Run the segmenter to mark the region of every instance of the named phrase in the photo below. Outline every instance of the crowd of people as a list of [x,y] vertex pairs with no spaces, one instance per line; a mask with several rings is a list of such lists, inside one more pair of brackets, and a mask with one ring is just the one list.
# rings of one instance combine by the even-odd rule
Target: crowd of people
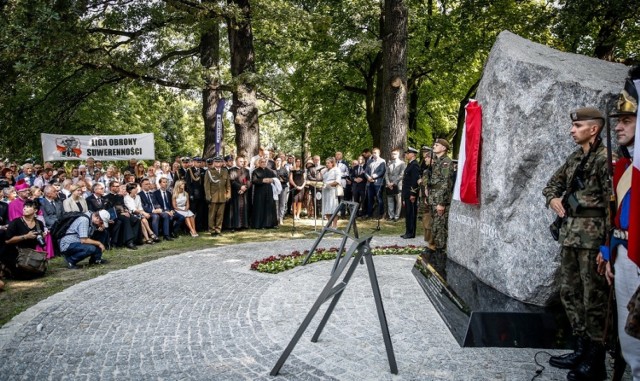
[[[261,148],[254,157],[177,157],[173,163],[155,161],[151,164],[131,159],[122,169],[114,164],[107,165],[92,158],[70,169],[47,162],[41,164],[28,160],[20,166],[15,162],[0,162],[0,259],[5,275],[16,277],[29,276],[15,269],[17,247],[28,247],[47,252],[49,258],[59,254],[65,258],[70,269],[78,269],[78,262],[87,257],[92,265],[105,263],[102,253],[110,248],[119,247],[135,250],[141,245],[151,245],[163,240],[170,241],[182,233],[196,237],[206,231],[214,236],[243,229],[276,229],[289,214],[294,222],[304,219],[326,220],[332,215],[342,200],[355,201],[359,206],[356,212],[359,218],[377,218],[398,221],[403,213],[403,204],[411,202],[410,209],[405,238],[414,238],[418,200],[421,196],[430,210],[425,184],[436,189],[439,157],[444,156],[449,146],[445,140],[439,138],[434,147],[423,147],[421,164],[416,164],[417,151],[411,148],[406,154],[409,162],[416,162],[407,167],[400,150],[393,150],[388,161],[382,158],[378,148],[364,149],[357,158],[349,162],[338,152],[322,161],[318,155],[305,159]],[[56,240],[48,234],[68,219],[63,239]],[[450,192],[454,177],[446,172],[443,186]],[[403,180],[407,168],[411,168],[411,181]],[[38,245],[35,236],[44,237],[44,245]],[[433,204],[434,214],[446,215]],[[341,218],[350,212],[346,207],[340,211]],[[446,208],[451,197],[439,203]],[[453,169],[448,160],[445,170]],[[442,245],[432,245],[433,249],[442,249]],[[76,218],[83,214],[90,218]]]

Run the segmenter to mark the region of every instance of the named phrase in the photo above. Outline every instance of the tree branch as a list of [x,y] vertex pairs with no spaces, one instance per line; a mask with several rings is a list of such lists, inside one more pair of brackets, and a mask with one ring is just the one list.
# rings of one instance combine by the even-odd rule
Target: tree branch
[[199,47],[195,47],[187,50],[176,50],[168,53],[153,62],[148,66],[152,67],[156,67],[174,57],[180,57],[184,58],[185,57],[192,56],[199,52]]
[[[134,72],[123,68],[111,63],[112,64],[107,64],[109,69],[125,77],[134,79],[138,79],[146,82],[158,84],[162,86],[178,88],[185,90],[192,89],[195,87],[188,83],[171,81],[156,77],[148,75],[144,75],[140,74]],[[85,63],[84,65],[90,68],[95,69],[105,69],[105,67],[103,66],[91,63]]]

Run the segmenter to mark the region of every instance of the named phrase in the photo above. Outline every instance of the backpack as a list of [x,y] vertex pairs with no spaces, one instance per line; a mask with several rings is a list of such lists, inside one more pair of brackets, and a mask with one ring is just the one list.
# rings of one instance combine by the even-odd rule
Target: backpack
[[70,212],[64,214],[62,218],[56,221],[52,226],[50,230],[50,234],[52,238],[54,250],[56,256],[60,255],[59,243],[62,238],[67,235],[67,231],[74,221],[78,218],[83,217],[90,219],[84,212]]

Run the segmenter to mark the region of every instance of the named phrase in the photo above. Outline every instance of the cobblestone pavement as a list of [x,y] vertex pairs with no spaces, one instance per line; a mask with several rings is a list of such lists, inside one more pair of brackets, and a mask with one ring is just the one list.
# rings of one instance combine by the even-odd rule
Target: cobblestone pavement
[[[309,248],[313,240],[293,240],[221,247],[181,254],[118,271],[75,285],[27,310],[0,329],[0,380],[7,380],[309,380],[530,380],[535,374],[534,349],[460,348],[420,288],[411,272],[415,256],[375,256],[374,260],[399,370],[398,376],[390,373],[373,298],[365,266],[358,268],[317,343],[311,343],[310,339],[327,305],[321,309],[281,370],[279,377],[270,377],[269,373],[328,279],[332,261],[324,261],[274,275],[249,271],[250,264],[257,259]],[[404,244],[421,244],[421,239],[408,240],[392,237],[375,237],[371,245]],[[566,372],[547,367],[536,380],[564,380]],[[336,246],[337,240],[322,242],[321,247]],[[539,360],[546,365],[547,355],[538,355]]]

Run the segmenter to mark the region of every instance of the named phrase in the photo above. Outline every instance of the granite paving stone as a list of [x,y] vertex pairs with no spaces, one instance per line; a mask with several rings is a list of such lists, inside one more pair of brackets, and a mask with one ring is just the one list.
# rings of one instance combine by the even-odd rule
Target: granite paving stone
[[[528,380],[535,375],[534,355],[537,349],[460,348],[411,274],[415,255],[375,256],[374,260],[399,371],[398,376],[390,373],[366,266],[359,266],[316,344],[310,341],[326,308],[322,307],[282,368],[278,377],[271,377],[269,373],[328,280],[333,261],[323,261],[277,274],[261,274],[248,269],[253,261],[272,255],[311,248],[312,239],[233,245],[202,250],[164,258],[108,274],[73,286],[43,301],[17,316],[0,330],[0,380],[278,380]],[[396,237],[374,237],[371,245],[422,244],[421,239],[405,240]],[[567,372],[547,367],[536,380],[564,380]],[[338,239],[327,239],[320,246],[326,248],[339,245]],[[539,359],[544,363],[548,357],[540,354]]]

